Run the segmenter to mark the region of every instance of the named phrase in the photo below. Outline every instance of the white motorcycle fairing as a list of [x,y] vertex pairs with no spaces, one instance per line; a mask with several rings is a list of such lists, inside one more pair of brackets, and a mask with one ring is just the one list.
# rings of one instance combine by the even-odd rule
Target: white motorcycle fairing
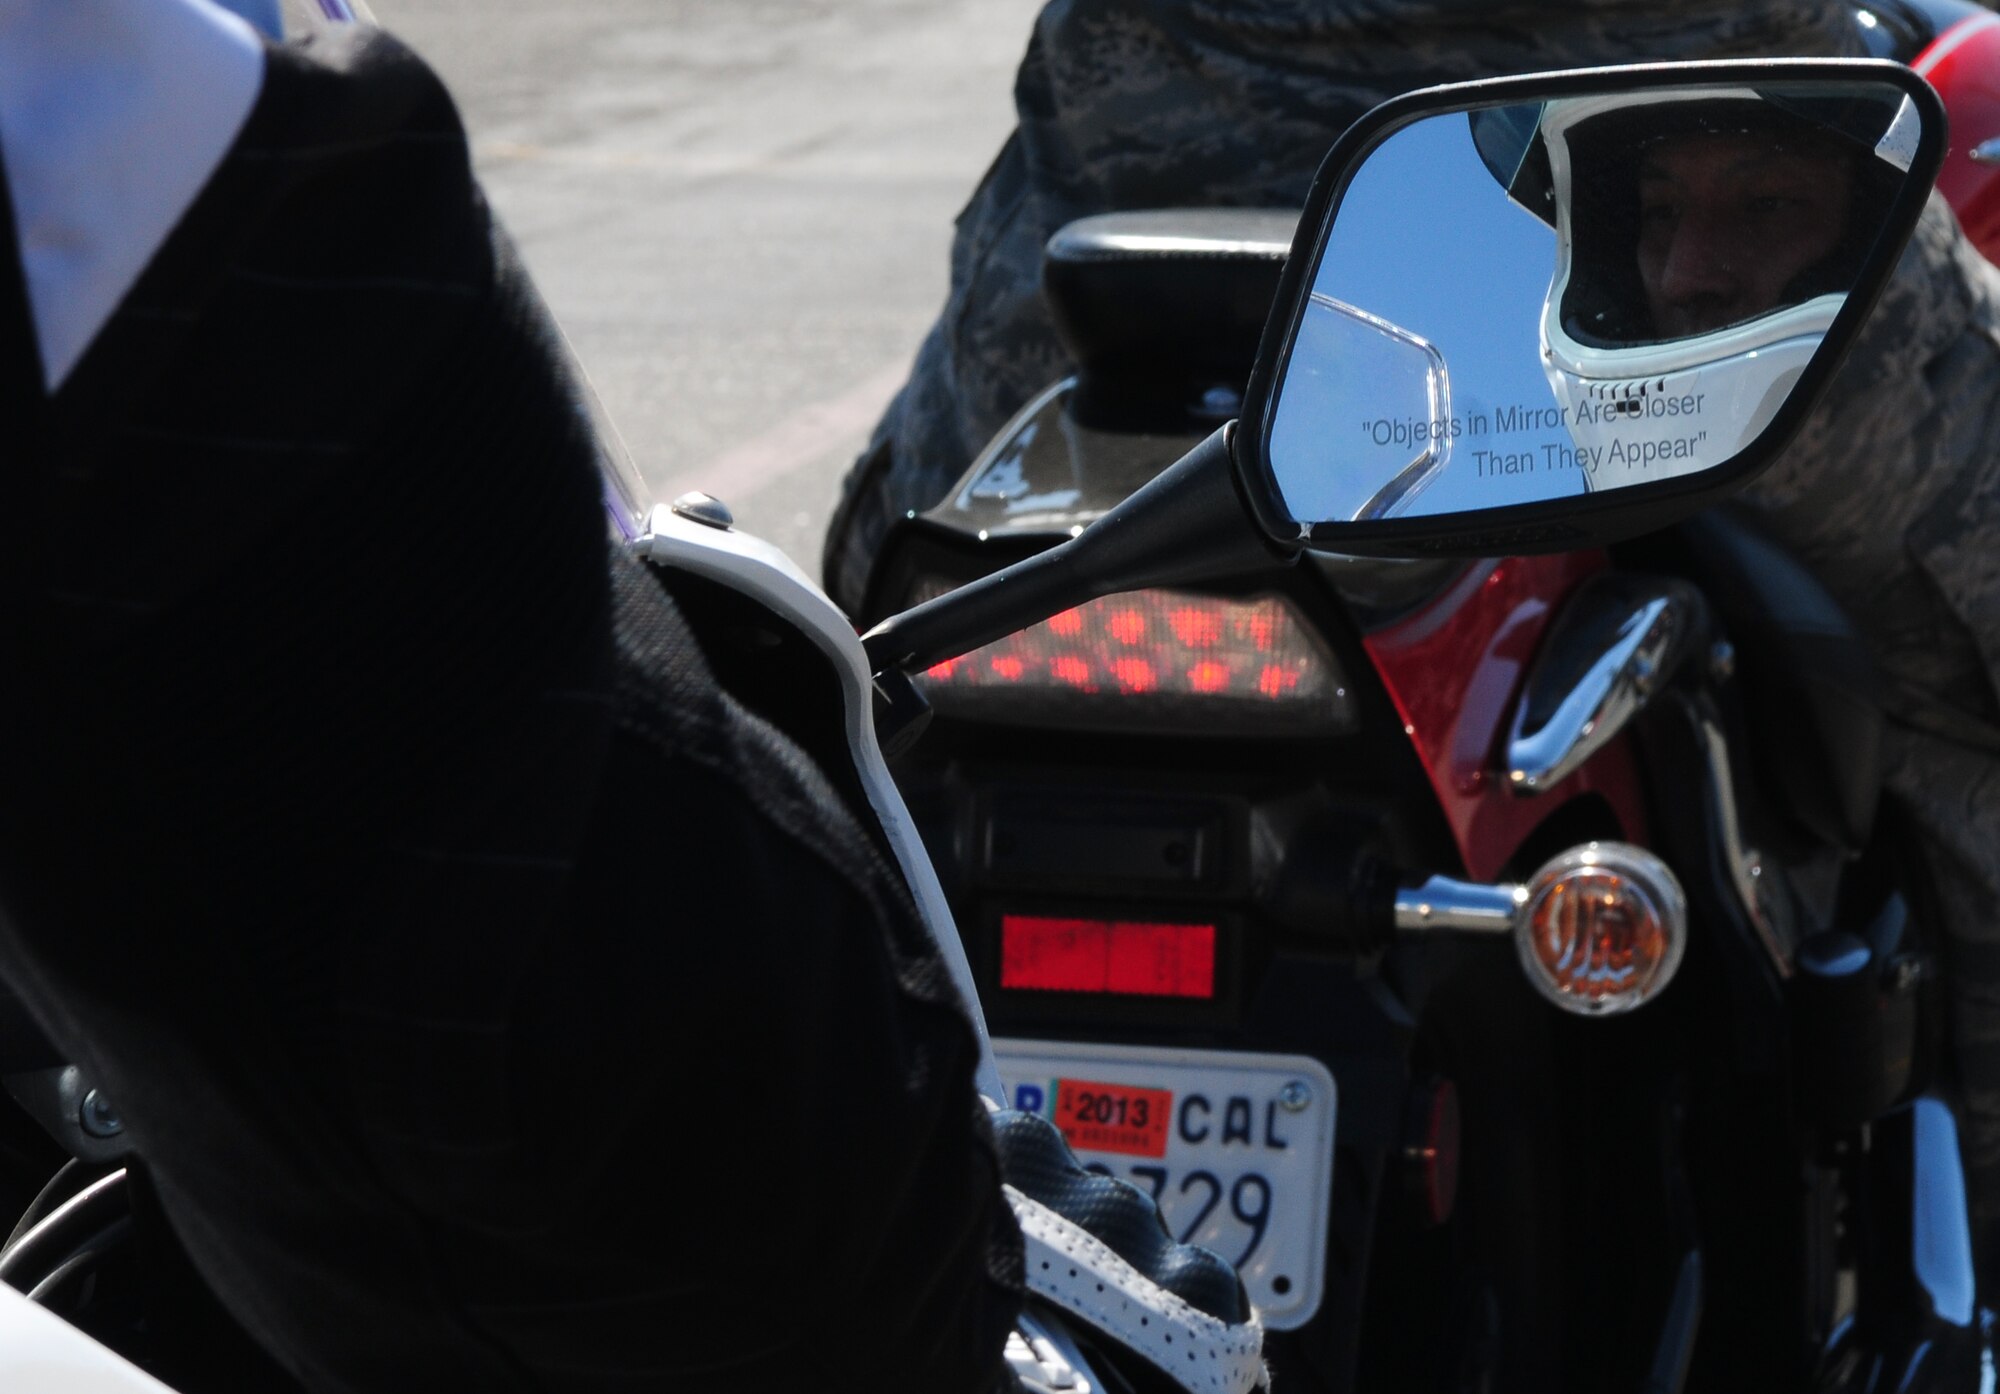
[[975,983],[940,884],[916,828],[885,764],[873,725],[872,679],[863,649],[849,621],[782,551],[756,537],[692,520],[663,505],[653,508],[643,534],[632,543],[635,554],[652,562],[705,577],[755,598],[816,643],[839,675],[845,701],[845,727],[854,766],[916,902],[926,928],[953,978],[979,1042],[976,1087],[991,1101],[1007,1098],[978,1000]]
[[[962,941],[917,828],[888,771],[873,725],[873,681],[865,651],[845,616],[785,554],[760,539],[656,506],[631,545],[637,555],[655,564],[696,574],[752,597],[814,641],[841,677],[850,757],[943,962],[951,973],[979,1042],[976,1085],[992,1107],[1007,1099]],[[1217,1320],[1161,1287],[1081,1226],[1010,1184],[1005,1195],[1023,1232],[1029,1290],[1069,1318],[1103,1332],[1168,1374],[1192,1394],[1249,1394],[1266,1380],[1261,1354],[1262,1326],[1254,1314],[1240,1325]],[[1026,1375],[1027,1352],[1060,1365],[1056,1352],[1016,1340],[1008,1349],[1017,1372]]]
[[0,1284],[0,1388],[11,1394],[172,1394],[171,1390],[60,1318],[9,1287]]

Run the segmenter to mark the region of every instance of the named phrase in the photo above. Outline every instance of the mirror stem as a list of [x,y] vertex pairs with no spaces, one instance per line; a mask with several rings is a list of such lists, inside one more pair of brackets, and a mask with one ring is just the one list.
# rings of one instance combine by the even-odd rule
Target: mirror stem
[[1268,541],[1243,500],[1230,451],[1236,423],[1231,421],[1073,539],[884,621],[862,638],[872,671],[919,671],[1100,596],[1152,586],[1187,584],[1291,564],[1299,553]]

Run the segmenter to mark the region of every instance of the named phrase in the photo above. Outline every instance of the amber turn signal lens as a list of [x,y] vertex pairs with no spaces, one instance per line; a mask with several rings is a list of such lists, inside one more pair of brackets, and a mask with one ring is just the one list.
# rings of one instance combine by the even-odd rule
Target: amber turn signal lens
[[1631,1010],[1658,996],[1673,978],[1686,948],[1686,898],[1671,870],[1653,854],[1625,843],[1605,842],[1573,849],[1549,862],[1532,878],[1516,931],[1517,949],[1530,979],[1544,996],[1563,1009],[1583,1015],[1607,1015]]

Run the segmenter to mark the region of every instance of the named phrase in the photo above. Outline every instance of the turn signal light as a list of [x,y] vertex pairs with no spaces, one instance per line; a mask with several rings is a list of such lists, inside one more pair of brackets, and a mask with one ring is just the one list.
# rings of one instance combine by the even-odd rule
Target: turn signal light
[[1565,1010],[1589,1017],[1630,1011],[1659,995],[1673,979],[1686,947],[1686,897],[1673,873],[1661,859],[1631,844],[1604,841],[1573,849],[1546,864],[1528,883],[1528,896],[1517,921],[1516,944],[1524,969],[1541,994]]

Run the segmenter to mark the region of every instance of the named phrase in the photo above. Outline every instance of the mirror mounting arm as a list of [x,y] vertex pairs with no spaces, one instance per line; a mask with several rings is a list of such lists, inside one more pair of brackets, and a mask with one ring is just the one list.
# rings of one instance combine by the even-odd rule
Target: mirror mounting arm
[[1189,584],[1289,565],[1301,549],[1272,543],[1255,521],[1243,495],[1232,453],[1236,423],[1231,421],[1073,539],[884,621],[862,638],[872,672],[917,671],[969,651],[1100,596],[1153,586]]

